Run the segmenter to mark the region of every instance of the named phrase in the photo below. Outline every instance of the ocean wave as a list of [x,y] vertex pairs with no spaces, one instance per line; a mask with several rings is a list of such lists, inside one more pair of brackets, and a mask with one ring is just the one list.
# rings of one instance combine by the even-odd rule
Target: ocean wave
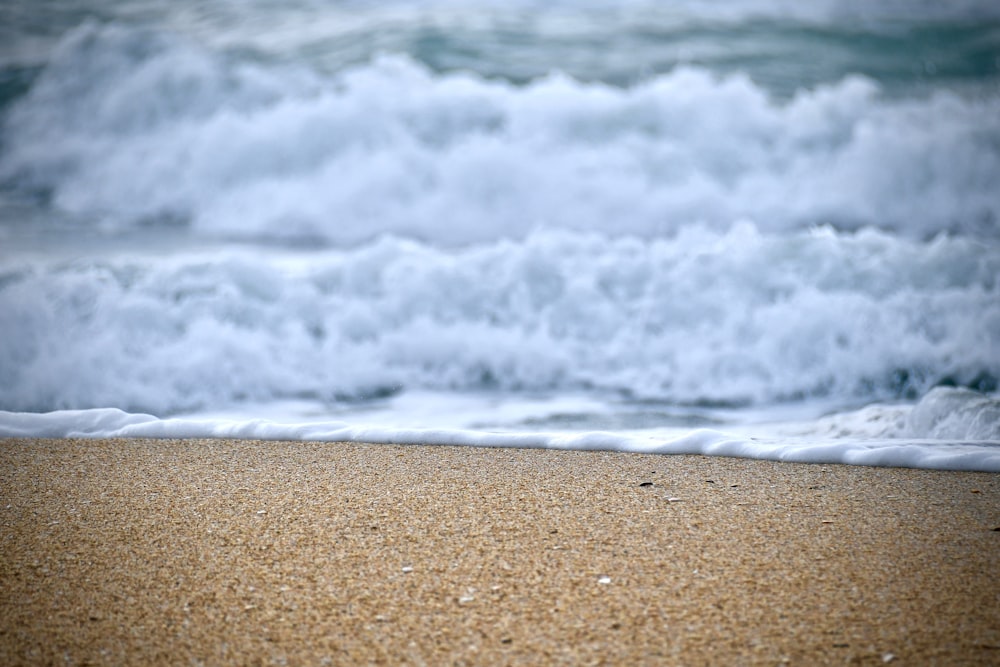
[[990,396],[960,388],[938,387],[924,396],[908,415],[902,436],[947,439],[1000,441],[1000,398]]
[[852,77],[778,101],[743,74],[719,77],[699,68],[679,68],[624,89],[553,74],[520,87],[470,74],[438,74],[404,56],[387,56],[329,76],[299,65],[269,65],[213,52],[174,35],[113,25],[88,24],[69,33],[28,93],[12,105],[5,120],[0,179],[7,187],[44,196],[60,210],[110,229],[181,223],[202,237],[312,239],[334,244],[358,244],[390,233],[448,245],[523,238],[536,229],[561,229],[656,238],[697,222],[722,230],[747,217],[763,230],[778,231],[827,224],[847,230],[871,226],[924,238],[946,231],[996,238],[1000,233],[1000,121],[995,94],[963,97],[945,91],[918,98],[889,99],[870,78]]
[[1000,301],[997,297],[1000,256],[996,245],[958,237],[918,243],[873,230],[843,234],[828,228],[774,236],[745,223],[722,233],[698,226],[655,241],[555,231],[452,250],[390,237],[352,250],[280,253],[255,247],[154,256],[156,250],[90,259],[7,262],[0,279],[0,407],[12,411],[113,406],[163,415],[185,410],[216,409],[242,402],[304,398],[335,403],[411,390],[537,392],[608,392],[630,399],[677,403],[760,404],[822,396],[850,402],[918,396],[942,381],[994,391],[1000,372]]

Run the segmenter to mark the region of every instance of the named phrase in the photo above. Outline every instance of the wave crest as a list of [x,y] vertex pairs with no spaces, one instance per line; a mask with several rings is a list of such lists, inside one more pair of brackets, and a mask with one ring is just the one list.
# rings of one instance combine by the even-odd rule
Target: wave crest
[[282,254],[255,248],[169,257],[115,258],[10,268],[0,281],[0,407],[19,410],[117,406],[160,413],[201,408],[214,409],[242,401],[308,397],[329,401],[406,390],[602,391],[633,398],[682,403],[741,404],[824,396],[847,402],[917,396],[944,379],[965,385],[1000,376],[1000,299],[996,299],[998,258],[995,247],[957,237],[919,244],[871,230],[847,235],[829,229],[774,236],[745,223],[723,233],[691,227],[673,238],[650,241],[566,232],[535,234],[520,242],[502,241],[455,250],[389,238],[354,250]]
[[871,81],[857,76],[777,102],[744,75],[719,78],[699,69],[682,68],[624,89],[554,74],[521,87],[469,74],[436,74],[404,56],[385,57],[331,76],[303,68],[267,66],[220,55],[173,36],[111,25],[88,24],[69,33],[29,93],[7,114],[0,180],[49,193],[56,207],[116,227],[183,221],[199,234],[217,237],[319,239],[336,244],[365,242],[387,233],[451,245],[525,236],[541,228],[657,237],[697,221],[723,230],[744,217],[771,232],[831,223],[842,230],[876,226],[922,238],[946,231],[1000,236],[1000,116],[994,113],[997,98],[969,99],[942,92],[922,99],[889,99]]

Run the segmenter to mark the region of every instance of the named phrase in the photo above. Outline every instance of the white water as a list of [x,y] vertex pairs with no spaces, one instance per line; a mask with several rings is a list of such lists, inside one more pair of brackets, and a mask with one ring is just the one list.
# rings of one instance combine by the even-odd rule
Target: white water
[[[287,3],[159,3],[67,0],[46,7],[61,28],[34,25],[28,4],[12,2],[0,11],[0,169],[0,409],[0,431],[12,435],[227,435],[681,451],[858,463],[995,470],[997,380],[1000,376],[1000,98],[988,24],[999,16],[991,3],[679,3],[662,10],[642,2],[493,6],[483,2],[400,2],[386,5]],[[929,391],[941,384],[975,387],[987,394]]]
[[[261,420],[243,421],[183,418],[162,420],[149,415],[129,414],[113,408],[40,414],[0,412],[0,437],[144,437],[167,438],[237,438],[275,440],[344,441],[421,445],[446,445],[622,451],[663,454],[695,454],[744,457],[782,461],[911,467],[935,469],[1000,472],[1000,400],[982,397],[966,391],[938,389],[912,409],[878,411],[869,407],[864,413],[840,416],[840,430],[862,427],[852,438],[822,436],[814,432],[792,437],[793,425],[772,425],[757,428],[780,435],[761,438],[706,429],[635,432],[491,432],[456,429],[405,428],[335,422],[286,423]],[[878,438],[857,437],[871,431],[872,422],[880,422]],[[900,423],[906,439],[887,438]],[[956,408],[968,412],[961,420],[952,419]]]
[[349,251],[267,253],[251,248],[158,257],[134,254],[70,260],[7,262],[0,283],[0,324],[8,337],[0,352],[0,405],[17,411],[114,406],[160,414],[223,408],[241,401],[358,399],[406,390],[570,392],[599,391],[628,398],[683,403],[756,404],[824,396],[847,404],[905,393],[916,397],[944,378],[967,385],[985,372],[1000,377],[1000,303],[995,294],[1000,259],[991,247],[963,239],[942,238],[927,245],[876,233],[842,234],[827,230],[768,236],[747,223],[723,234],[696,228],[656,241],[561,233],[537,234],[525,239],[450,251],[392,238]]
[[874,225],[921,239],[946,230],[1000,236],[1000,196],[993,175],[1000,173],[1000,121],[995,96],[980,100],[943,92],[921,99],[886,99],[874,81],[856,76],[777,102],[745,76],[718,77],[700,69],[682,68],[626,89],[578,82],[556,73],[523,88],[466,74],[436,75],[403,56],[386,56],[325,78],[306,68],[236,63],[182,39],[133,29],[86,25],[72,32],[60,45],[38,82],[7,118],[7,146],[0,163],[0,178],[49,191],[58,210],[106,230],[169,222],[188,224],[199,236],[356,244],[391,233],[449,245],[524,237],[536,229],[561,229],[656,237],[698,222],[723,230],[739,219],[750,219],[763,231],[781,231],[830,222],[845,230]]

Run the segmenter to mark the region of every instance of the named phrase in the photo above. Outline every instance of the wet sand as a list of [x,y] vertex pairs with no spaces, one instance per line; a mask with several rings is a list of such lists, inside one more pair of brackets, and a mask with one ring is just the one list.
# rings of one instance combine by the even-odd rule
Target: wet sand
[[1000,475],[613,453],[213,440],[8,440],[0,440],[0,664],[527,664],[1000,664]]

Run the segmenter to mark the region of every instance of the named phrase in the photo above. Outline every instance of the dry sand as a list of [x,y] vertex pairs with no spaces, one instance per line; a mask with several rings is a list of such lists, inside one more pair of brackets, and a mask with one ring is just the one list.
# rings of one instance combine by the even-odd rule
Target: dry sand
[[569,664],[1000,664],[1000,475],[625,454],[371,445],[188,440],[0,440],[0,664]]

